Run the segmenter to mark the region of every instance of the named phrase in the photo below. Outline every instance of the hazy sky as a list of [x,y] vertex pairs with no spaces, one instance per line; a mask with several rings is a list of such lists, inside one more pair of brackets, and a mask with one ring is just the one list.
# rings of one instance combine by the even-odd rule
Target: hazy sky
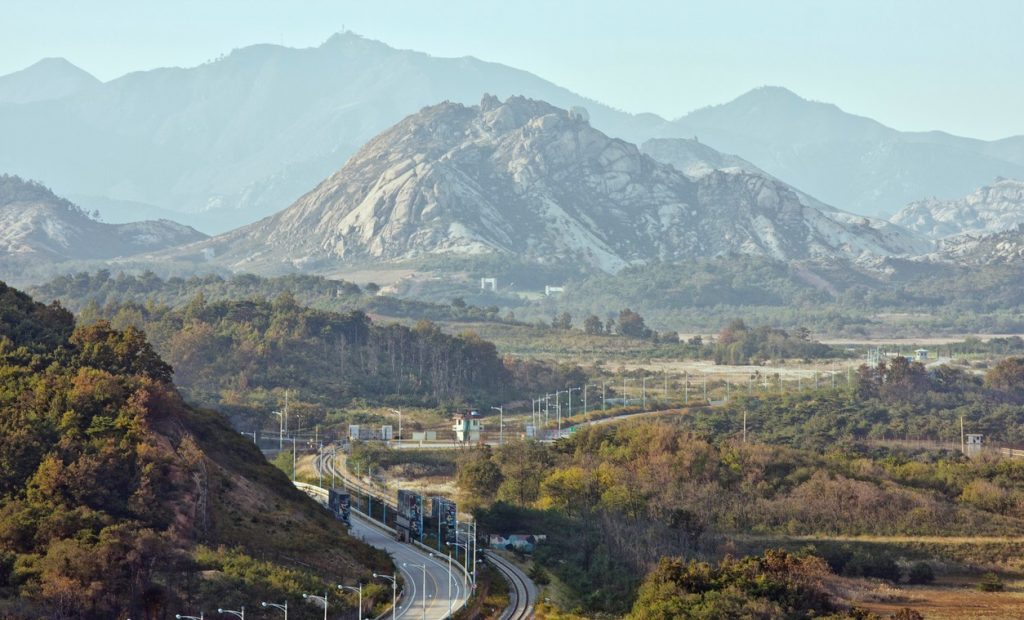
[[631,112],[650,111],[672,118],[702,106],[724,102],[758,85],[782,85],[807,98],[836,103],[842,108],[904,130],[938,129],[988,139],[1024,133],[1024,2],[1017,0],[979,0],[955,2],[942,0],[605,1],[549,0],[367,0],[359,2],[312,0],[5,0],[0,25],[0,75],[19,69],[47,56],[63,56],[105,81],[129,71],[162,66],[191,66],[252,43],[274,42],[296,47],[314,46],[343,28],[390,44],[442,56],[471,55],[525,69],[579,93]]

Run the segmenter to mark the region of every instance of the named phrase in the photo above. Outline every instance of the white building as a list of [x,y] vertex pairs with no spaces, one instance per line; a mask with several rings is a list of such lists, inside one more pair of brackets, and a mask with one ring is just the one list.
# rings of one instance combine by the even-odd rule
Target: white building
[[457,441],[462,442],[479,442],[483,428],[480,419],[466,415],[458,414],[453,419],[453,431],[455,432]]
[[493,277],[480,278],[480,286],[481,290],[490,291],[497,291],[497,279]]

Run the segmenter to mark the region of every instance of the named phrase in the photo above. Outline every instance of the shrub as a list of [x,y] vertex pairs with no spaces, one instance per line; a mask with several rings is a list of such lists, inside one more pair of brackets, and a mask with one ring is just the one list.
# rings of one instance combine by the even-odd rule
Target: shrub
[[987,592],[1000,592],[1004,590],[1004,585],[999,576],[992,572],[987,572],[982,577],[977,587],[980,591]]
[[844,567],[844,574],[850,576],[871,577],[883,579],[894,582],[899,581],[901,577],[901,572],[897,564],[891,557],[882,555],[871,555],[857,551]]
[[908,572],[908,583],[918,585],[932,583],[935,579],[934,569],[926,562],[921,561],[916,563],[911,566]]

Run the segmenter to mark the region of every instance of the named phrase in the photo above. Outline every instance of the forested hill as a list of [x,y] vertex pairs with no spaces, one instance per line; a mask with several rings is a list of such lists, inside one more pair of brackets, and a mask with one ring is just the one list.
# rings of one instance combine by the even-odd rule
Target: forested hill
[[175,368],[174,378],[189,401],[215,407],[230,413],[235,426],[245,431],[272,426],[268,417],[283,400],[285,388],[298,394],[304,425],[324,422],[330,410],[358,402],[389,405],[460,406],[483,402],[506,402],[545,386],[583,380],[575,368],[564,369],[538,362],[503,359],[493,344],[470,333],[453,336],[442,332],[437,326],[423,320],[413,327],[373,322],[363,311],[335,312],[302,306],[290,292],[283,292],[270,301],[263,299],[208,302],[202,293],[180,308],[132,303],[84,307],[79,315],[81,322],[108,320],[117,328],[136,327],[144,330],[159,353]]
[[[0,618],[79,618],[168,617],[175,609],[241,605],[259,596],[275,599],[323,588],[324,583],[351,582],[390,565],[385,557],[348,536],[322,510],[300,493],[218,414],[188,407],[170,382],[171,367],[160,359],[138,329],[114,330],[105,322],[76,328],[70,314],[56,306],[46,307],[0,282]],[[302,557],[303,566],[288,566],[287,557]]]

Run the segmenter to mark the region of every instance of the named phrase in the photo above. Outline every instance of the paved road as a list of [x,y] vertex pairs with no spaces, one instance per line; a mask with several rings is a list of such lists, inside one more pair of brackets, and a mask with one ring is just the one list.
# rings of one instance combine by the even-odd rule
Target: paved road
[[[395,617],[410,620],[420,618],[430,620],[441,620],[449,617],[449,609],[459,609],[465,602],[469,589],[461,567],[453,563],[450,581],[447,556],[432,556],[422,548],[395,540],[393,533],[357,512],[352,510],[352,524],[350,532],[367,543],[390,554],[404,582],[404,589],[399,592],[400,597]],[[326,490],[316,486],[296,484],[319,500],[326,502]],[[317,458],[317,466],[324,469],[326,474],[330,474],[330,455],[326,453]],[[381,578],[380,583],[388,584],[387,580]],[[425,575],[421,565],[426,567]]]
[[[514,564],[506,560],[499,554],[483,550],[480,555],[494,566],[509,584],[510,588],[510,604],[501,616],[501,620],[526,620],[534,617],[534,608],[539,597],[539,589],[533,581]],[[338,469],[329,452],[323,452],[317,459],[317,467],[327,474],[333,473],[351,487],[366,492],[371,492],[366,485],[349,477],[350,472],[343,466]]]

